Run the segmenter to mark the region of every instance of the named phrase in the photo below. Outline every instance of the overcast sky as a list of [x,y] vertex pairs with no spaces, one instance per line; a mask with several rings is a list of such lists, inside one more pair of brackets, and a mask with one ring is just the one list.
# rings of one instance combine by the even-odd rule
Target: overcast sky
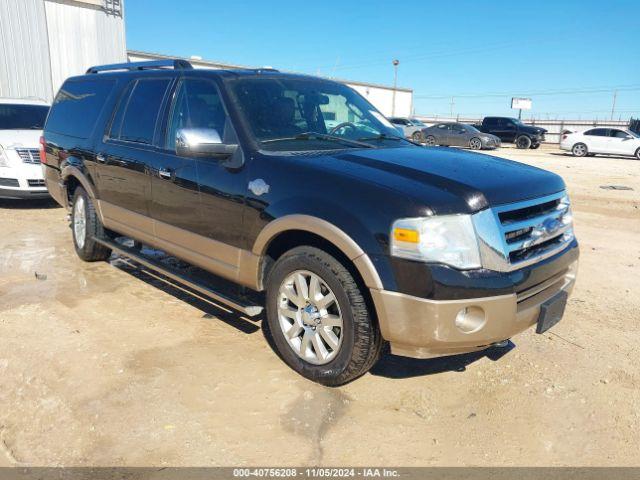
[[288,0],[284,1],[200,0],[126,0],[127,48],[179,56],[199,55],[205,59],[252,66],[272,66],[277,68],[346,79],[393,84],[392,59],[399,58],[398,85],[414,89],[415,113],[429,115],[450,113],[473,116],[514,113],[509,109],[511,96],[530,96],[533,100],[533,110],[524,116],[559,118],[608,118],[611,112],[614,90],[618,90],[615,117],[640,116],[640,0],[473,1],[469,0],[411,1]]

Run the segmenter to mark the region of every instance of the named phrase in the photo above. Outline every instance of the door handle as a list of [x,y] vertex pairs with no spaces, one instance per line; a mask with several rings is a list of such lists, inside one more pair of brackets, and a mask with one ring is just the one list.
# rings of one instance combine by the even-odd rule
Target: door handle
[[173,177],[173,171],[170,169],[164,169],[162,168],[158,170],[158,173],[161,178],[171,180]]
[[97,162],[101,163],[105,163],[106,162],[106,158],[103,153],[98,153],[96,156],[96,158]]

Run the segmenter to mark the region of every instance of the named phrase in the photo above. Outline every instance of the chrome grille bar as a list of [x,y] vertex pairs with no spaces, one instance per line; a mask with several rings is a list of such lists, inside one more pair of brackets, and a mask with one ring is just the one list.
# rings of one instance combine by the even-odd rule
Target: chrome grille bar
[[34,164],[40,164],[39,149],[32,149],[16,148],[16,151],[20,157],[23,163]]

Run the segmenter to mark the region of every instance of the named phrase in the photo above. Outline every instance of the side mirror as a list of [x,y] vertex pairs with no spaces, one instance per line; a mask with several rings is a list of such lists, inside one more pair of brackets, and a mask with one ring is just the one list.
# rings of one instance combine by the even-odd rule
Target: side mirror
[[211,157],[221,159],[225,159],[229,157],[234,153],[238,146],[234,144],[224,144],[217,130],[206,128],[185,128],[177,130],[176,137],[176,152],[179,156],[190,157]]

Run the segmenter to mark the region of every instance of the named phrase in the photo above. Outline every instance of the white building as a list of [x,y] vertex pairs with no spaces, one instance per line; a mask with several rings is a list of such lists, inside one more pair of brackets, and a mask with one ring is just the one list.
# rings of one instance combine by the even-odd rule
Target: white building
[[90,66],[102,64],[127,62],[123,5],[122,0],[0,0],[0,97],[24,98],[35,97],[51,102],[62,83],[67,77],[84,73]]
[[[407,117],[412,115],[413,107],[413,91],[410,89],[397,87],[395,95],[395,112],[393,108],[394,87],[370,83],[338,79],[333,79],[348,85],[357,91],[367,99],[386,116],[392,116]],[[193,58],[182,58],[188,61],[196,68],[226,69],[251,68],[256,68],[205,60]],[[133,62],[176,58],[180,57],[168,56],[160,54],[129,50],[128,55],[129,61]]]

